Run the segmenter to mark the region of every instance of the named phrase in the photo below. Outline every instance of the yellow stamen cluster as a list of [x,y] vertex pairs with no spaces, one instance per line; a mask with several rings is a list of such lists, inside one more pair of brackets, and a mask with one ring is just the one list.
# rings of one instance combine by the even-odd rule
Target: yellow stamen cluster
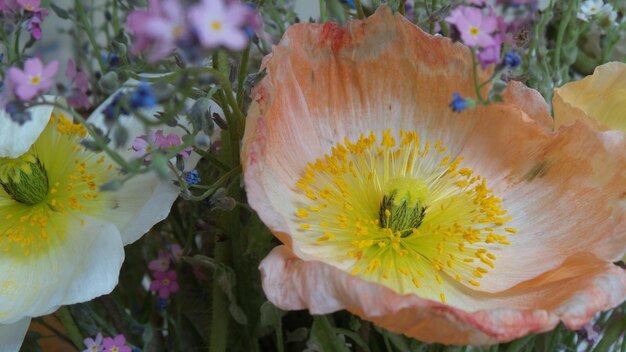
[[[83,224],[86,216],[90,216],[107,205],[106,195],[99,192],[98,186],[106,181],[111,175],[112,165],[105,163],[105,158],[84,149],[78,142],[87,134],[84,126],[74,123],[63,116],[52,116],[49,124],[28,152],[18,159],[0,159],[0,176],[15,174],[15,170],[25,170],[25,163],[39,162],[48,181],[48,190],[39,202],[27,204],[16,199],[4,189],[0,189],[0,248],[2,255],[11,255],[17,258],[46,250],[62,241],[68,226],[73,219]],[[22,177],[22,187],[29,187],[29,179]]]
[[457,283],[479,287],[481,278],[495,267],[498,246],[508,245],[507,235],[515,233],[515,229],[504,226],[511,219],[502,207],[502,201],[487,188],[486,180],[468,168],[460,168],[462,158],[451,156],[442,142],[421,141],[416,131],[400,131],[396,137],[388,129],[378,138],[374,132],[353,142],[348,139],[332,148],[331,153],[308,164],[296,186],[302,196],[297,204],[294,219],[299,227],[293,237],[305,252],[318,259],[330,263],[364,279],[381,283],[400,293],[416,293],[425,298],[436,299],[446,303],[445,287]]

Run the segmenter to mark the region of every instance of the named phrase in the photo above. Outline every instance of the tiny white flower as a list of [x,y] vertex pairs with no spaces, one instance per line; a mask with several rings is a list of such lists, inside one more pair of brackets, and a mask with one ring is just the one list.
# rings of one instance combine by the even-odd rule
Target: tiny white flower
[[602,0],[587,0],[583,2],[577,16],[578,18],[584,21],[588,21],[592,17],[600,12],[604,4]]

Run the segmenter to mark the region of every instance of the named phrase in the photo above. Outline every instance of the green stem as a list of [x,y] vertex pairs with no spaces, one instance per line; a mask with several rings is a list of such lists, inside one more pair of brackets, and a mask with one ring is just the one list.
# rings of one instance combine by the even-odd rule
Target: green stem
[[320,23],[324,23],[328,21],[327,11],[326,2],[325,0],[319,0],[320,12]]
[[284,352],[284,341],[282,327],[282,318],[278,318],[278,325],[275,330],[276,334],[276,339],[277,351],[280,352]]
[[576,7],[577,1],[570,1],[567,9],[564,15],[559,24],[556,43],[554,60],[553,64],[555,73],[559,74],[560,70],[559,71],[560,66],[562,45],[566,29],[569,24],[571,17],[573,12]]
[[239,70],[238,78],[237,101],[239,108],[243,110],[244,98],[244,89],[245,79],[248,72],[248,64],[250,53],[251,47],[249,44],[243,52]]
[[21,26],[18,26],[15,33],[14,48],[14,52],[15,56],[14,57],[17,62],[21,61],[20,60],[21,54],[19,47],[21,30]]
[[360,0],[354,0],[355,5],[357,13],[357,15],[359,19],[363,19],[366,17]]
[[83,337],[70,312],[67,306],[62,306],[57,312],[57,316],[65,328],[70,339],[77,348],[80,349],[83,347]]
[[208,151],[203,150],[198,148],[194,148],[194,151],[214,166],[224,171],[229,171],[230,167],[223,163],[214,156]]
[[56,337],[61,339],[73,345],[73,341],[66,336],[66,334],[60,331],[51,325],[45,322],[43,318],[39,318],[35,320],[37,324],[39,324],[43,326],[47,329],[51,331]]
[[[437,1],[436,0],[432,0],[431,3],[431,7],[430,9],[431,13],[434,12],[437,5]],[[431,22],[429,26],[429,33],[432,35],[434,32],[435,24],[434,20],[433,22],[432,20]],[[431,21],[432,19],[431,17]]]
[[481,104],[486,105],[489,103],[483,99],[480,89],[480,86],[478,82],[478,65],[475,51],[472,47],[470,50],[471,51],[472,63],[473,71],[472,76],[473,74],[473,82],[477,99]]
[[114,32],[114,36],[115,36],[120,32],[121,28],[119,18],[118,4],[118,0],[113,0],[112,3],[113,3],[112,8],[112,21]]
[[106,67],[103,59],[92,28],[90,21],[87,16],[82,3],[82,0],[75,0],[75,7],[77,12],[78,18],[82,25],[92,46],[101,71],[104,74],[106,70]]

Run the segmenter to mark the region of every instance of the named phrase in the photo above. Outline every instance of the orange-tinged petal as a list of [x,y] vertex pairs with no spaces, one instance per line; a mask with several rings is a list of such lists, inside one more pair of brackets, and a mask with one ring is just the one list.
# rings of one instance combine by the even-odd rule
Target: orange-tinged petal
[[551,131],[553,129],[554,121],[551,116],[545,100],[537,90],[526,87],[523,83],[511,80],[509,83],[504,93],[503,98],[504,102],[520,107],[526,114],[536,122]]
[[264,290],[269,299],[281,309],[290,310],[308,309],[311,314],[325,314],[345,309],[392,331],[428,342],[443,342],[451,344],[480,345],[509,341],[533,332],[544,332],[552,329],[562,320],[569,329],[578,329],[592,318],[597,311],[614,307],[626,297],[626,275],[622,269],[586,253],[568,258],[561,267],[515,287],[507,291],[495,294],[477,293],[464,296],[465,303],[470,309],[465,310],[423,299],[415,295],[401,295],[381,285],[366,282],[322,262],[301,260],[285,246],[278,246],[261,263],[262,282]]
[[593,74],[578,81],[568,83],[555,90],[553,102],[555,117],[555,122],[557,126],[570,124],[574,121],[581,120],[602,130],[617,130],[626,131],[626,64],[619,62],[611,62],[597,67]]
[[[550,117],[540,95],[518,83],[510,83],[503,102],[455,114],[447,106],[456,90],[466,97],[474,94],[468,48],[440,37],[431,37],[384,7],[366,21],[350,21],[347,26],[302,24],[291,28],[265,63],[267,75],[256,88],[244,135],[242,158],[249,203],[268,227],[286,246],[285,260],[270,256],[263,265],[264,288],[271,301],[286,309],[309,308],[312,313],[326,313],[345,308],[390,329],[430,341],[449,343],[488,343],[509,340],[530,332],[548,330],[561,320],[572,328],[589,320],[596,311],[613,306],[623,299],[623,279],[608,261],[617,259],[626,247],[625,176],[626,155],[614,155],[613,148],[624,148],[623,135],[596,132],[580,123],[553,133]],[[411,213],[420,221],[400,224],[391,231],[392,215]],[[575,293],[557,294],[556,276],[563,278]],[[616,293],[607,298],[604,285],[593,280],[607,276]],[[375,295],[386,296],[384,309],[373,304]],[[389,195],[402,197],[408,208],[394,214],[401,205]],[[598,294],[597,298],[580,303],[576,295]],[[555,299],[544,298],[533,306],[539,291]],[[291,262],[306,269],[280,269]],[[421,142],[401,136],[415,132]],[[433,324],[441,333],[428,331]]]

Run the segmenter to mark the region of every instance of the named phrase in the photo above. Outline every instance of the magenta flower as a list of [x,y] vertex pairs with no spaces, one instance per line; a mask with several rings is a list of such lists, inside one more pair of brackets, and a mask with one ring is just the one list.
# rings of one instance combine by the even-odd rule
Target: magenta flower
[[125,336],[120,334],[114,338],[109,338],[111,337],[104,338],[103,345],[104,349],[103,352],[132,352],[132,349],[125,344],[126,342]]
[[157,272],[164,272],[168,270],[170,265],[170,258],[169,254],[163,251],[162,250],[159,254],[158,258],[153,260],[149,262],[148,267],[151,270]]
[[148,10],[136,10],[130,13],[127,19],[127,25],[130,31],[134,36],[133,44],[130,50],[135,54],[148,51],[148,60],[154,62],[165,57],[175,49],[175,42],[183,36],[187,32],[186,20],[184,12],[178,1],[174,0],[149,0],[149,6]]
[[26,101],[32,99],[39,93],[46,92],[54,83],[53,77],[57,72],[59,65],[58,61],[54,60],[45,67],[39,58],[32,58],[27,60],[24,65],[24,70],[20,70],[19,68],[13,67],[8,70],[8,76],[12,83],[16,95],[21,99]]
[[454,25],[460,33],[462,41],[468,46],[485,48],[495,45],[495,40],[492,33],[498,29],[496,16],[490,15],[484,15],[482,10],[472,7],[462,6],[456,8],[452,11],[450,16],[446,18],[446,21]]
[[154,292],[158,292],[158,296],[163,299],[168,299],[172,293],[178,292],[179,286],[177,280],[177,275],[175,270],[170,270],[165,272],[161,272],[157,271],[153,272],[154,279],[151,283],[150,287],[150,291]]
[[102,352],[103,348],[102,344],[103,342],[103,337],[101,333],[98,333],[95,339],[95,340],[91,338],[86,338],[84,341],[85,346],[88,347],[82,352]]
[[212,49],[223,46],[231,50],[241,50],[247,45],[248,37],[244,28],[252,10],[238,1],[230,1],[226,3],[222,0],[203,0],[200,4],[191,8],[189,12],[189,17],[193,27],[196,32],[201,43],[204,47]]

